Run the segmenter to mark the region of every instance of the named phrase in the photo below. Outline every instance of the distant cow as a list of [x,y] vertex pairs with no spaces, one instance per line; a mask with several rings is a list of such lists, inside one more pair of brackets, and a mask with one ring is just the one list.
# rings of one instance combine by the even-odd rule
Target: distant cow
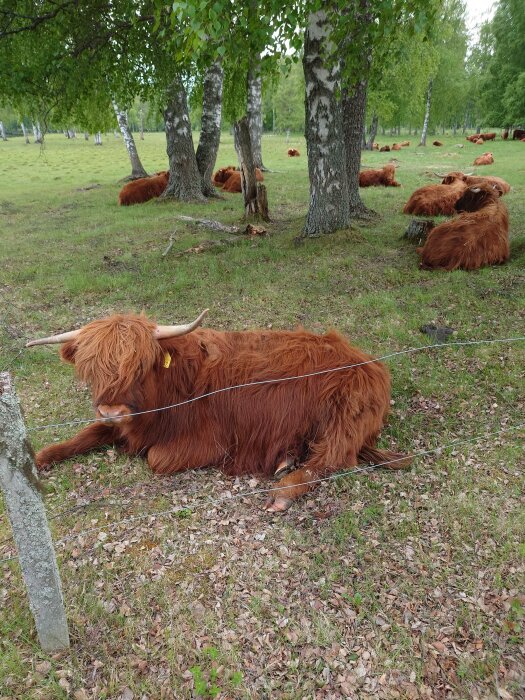
[[300,156],[300,154],[299,150],[293,148],[289,148],[291,149],[288,149],[287,154],[290,157],[296,157]]
[[479,138],[481,138],[485,141],[491,140],[495,140],[496,136],[496,134],[495,132],[491,132],[489,133],[484,133],[479,135]]
[[477,145],[484,145],[485,141],[481,138],[477,140],[474,143]]
[[359,187],[377,187],[381,185],[384,187],[402,187],[396,180],[396,166],[392,163],[388,163],[379,170],[362,170],[359,174]]
[[222,187],[222,186],[230,176],[234,172],[238,169],[234,166],[228,166],[224,168],[221,168],[214,173],[212,180],[213,184],[218,187]]
[[525,130],[521,129],[515,129],[513,132],[513,140],[520,140],[524,138],[525,138]]
[[505,194],[509,192],[511,188],[510,184],[501,178],[496,176],[477,176],[460,172],[451,172],[446,175],[435,173],[438,177],[443,177],[442,184],[450,184],[456,180],[461,179],[468,187],[486,183],[493,185],[500,189],[501,193]]
[[[241,175],[240,171],[232,171],[225,182],[222,188],[224,192],[237,193],[242,193],[241,180]],[[256,179],[259,181],[263,181],[264,177],[260,169],[256,167]]]
[[380,152],[389,152],[390,150],[390,146],[386,145],[379,149]]
[[432,145],[439,147],[442,147],[443,145],[443,143],[437,140],[436,140],[432,142]]
[[401,144],[394,143],[392,146],[391,150],[393,151],[397,151],[401,150]]
[[482,138],[481,134],[472,134],[474,135],[467,136],[466,139],[467,140],[473,143],[474,143],[481,138]]
[[410,146],[410,141],[407,140],[400,143],[401,148],[402,147],[406,147]]
[[118,200],[120,205],[125,205],[125,206],[143,203],[151,199],[158,197],[163,193],[167,186],[169,178],[169,171],[163,171],[151,177],[137,179],[126,184],[120,191]]
[[372,150],[376,150],[379,151],[379,144],[377,143],[373,143],[372,146]]
[[370,169],[364,170],[359,173],[359,187],[380,186],[387,186],[398,187],[402,185],[395,181],[395,165],[390,163],[379,169]]
[[477,157],[474,161],[473,165],[490,165],[494,163],[493,153],[489,152],[485,152],[482,156]]
[[449,271],[459,269],[474,270],[484,266],[504,263],[509,258],[509,244],[508,233],[509,221],[507,209],[500,199],[501,191],[494,185],[484,183],[467,189],[456,203],[455,208],[459,216],[443,223],[431,230],[423,247],[416,250],[421,255],[421,267],[425,269],[444,269]]
[[455,211],[454,206],[456,202],[466,189],[466,185],[463,179],[463,175],[460,177],[451,178],[450,182],[446,184],[430,185],[425,186],[418,189],[412,194],[403,209],[403,213],[429,216],[442,215],[452,215]]

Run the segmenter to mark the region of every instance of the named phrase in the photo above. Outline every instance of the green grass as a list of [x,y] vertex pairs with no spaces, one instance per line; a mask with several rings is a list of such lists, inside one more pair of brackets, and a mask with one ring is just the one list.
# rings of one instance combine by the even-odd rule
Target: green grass
[[[47,659],[39,649],[17,562],[0,565],[0,681],[0,698],[18,698],[118,698],[128,687],[136,697],[302,698],[307,697],[411,697],[449,685],[453,698],[495,695],[495,672],[500,687],[516,693],[522,668],[524,540],[523,491],[523,431],[496,432],[523,423],[525,343],[428,350],[391,359],[393,411],[381,441],[404,452],[419,452],[479,435],[479,440],[415,459],[411,472],[348,476],[322,486],[278,519],[261,511],[264,496],[229,501],[228,492],[251,491],[247,478],[234,482],[214,470],[152,480],[144,461],[105,450],[58,465],[47,478],[46,508],[52,514],[90,503],[50,521],[54,539],[107,524],[105,541],[95,532],[57,546],[72,639],[72,653]],[[505,198],[511,218],[511,258],[508,264],[471,273],[421,272],[414,247],[401,239],[408,220],[400,211],[412,190],[431,181],[430,171],[467,170],[482,149],[456,137],[440,137],[445,147],[409,148],[392,154],[364,153],[364,164],[380,166],[395,155],[402,188],[362,190],[365,203],[379,213],[379,219],[296,246],[309,202],[304,139],[292,140],[303,156],[289,160],[284,137],[265,136],[263,145],[270,210],[270,237],[178,257],[177,253],[219,235],[181,221],[180,215],[217,219],[225,224],[239,224],[242,206],[239,194],[201,205],[151,203],[127,208],[117,206],[119,182],[130,170],[122,140],[107,136],[102,147],[52,134],[43,151],[16,138],[0,145],[0,240],[3,260],[0,282],[0,369],[10,365],[29,427],[91,417],[91,400],[53,348],[36,348],[17,354],[27,339],[65,330],[117,311],[142,311],[164,323],[183,322],[209,306],[208,325],[219,329],[292,328],[300,324],[315,331],[338,327],[359,347],[378,356],[432,342],[418,329],[429,322],[454,327],[453,341],[523,336],[525,299],[525,145],[515,141],[490,144],[496,163],[477,172],[505,177],[514,188]],[[163,134],[148,134],[137,146],[150,173],[167,167]],[[73,435],[72,427],[30,432],[35,448]],[[218,166],[236,161],[231,137],[223,134]],[[114,525],[125,518],[172,508],[179,513]],[[0,542],[11,533],[0,512]],[[13,551],[9,543],[0,545],[0,559]],[[168,256],[161,256],[173,234],[176,240]],[[208,498],[225,499],[210,507]]]

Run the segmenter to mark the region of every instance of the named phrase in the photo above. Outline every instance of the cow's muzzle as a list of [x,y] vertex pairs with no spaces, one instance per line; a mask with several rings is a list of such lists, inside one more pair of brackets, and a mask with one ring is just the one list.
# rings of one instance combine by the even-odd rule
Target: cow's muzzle
[[125,405],[106,405],[102,404],[97,406],[95,410],[96,412],[97,419],[112,424],[122,424],[131,421],[131,409]]

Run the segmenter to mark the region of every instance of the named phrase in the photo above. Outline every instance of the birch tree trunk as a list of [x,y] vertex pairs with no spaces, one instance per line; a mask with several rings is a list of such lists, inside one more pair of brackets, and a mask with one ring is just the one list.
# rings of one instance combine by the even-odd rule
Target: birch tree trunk
[[84,132],[84,138],[87,142],[89,139],[89,132]]
[[133,180],[141,178],[148,177],[148,175],[141,163],[132,133],[129,127],[126,111],[119,107],[115,100],[112,100],[112,104],[117,118],[118,125],[122,134],[131,165],[131,175],[124,179],[129,180]]
[[42,142],[42,135],[39,122],[37,122],[35,126],[34,122],[32,125],[32,128],[34,136],[34,143],[38,143],[41,144]]
[[254,162],[251,142],[251,138],[248,118],[245,116],[234,124],[234,143],[240,164],[241,180],[241,186],[244,199],[244,205],[245,209],[244,220],[250,221],[262,219],[265,221],[269,221],[268,205],[266,187],[256,181],[256,167]]
[[102,136],[100,131],[94,134],[94,141],[95,145],[102,145]]
[[220,61],[215,61],[206,71],[204,80],[203,97],[203,104],[200,136],[196,156],[198,168],[202,177],[204,194],[208,196],[218,196],[215,188],[212,183],[211,179],[215,165],[220,142],[221,126],[223,79],[224,71]]
[[367,142],[366,149],[369,150],[373,150],[373,145],[375,142],[377,136],[378,124],[378,116],[374,111],[372,118],[370,128],[369,138]]
[[21,126],[23,134],[25,141],[26,144],[29,144],[30,142],[27,130],[23,122],[21,122]]
[[5,132],[4,126],[2,121],[0,121],[0,135],[3,141],[7,141],[7,138]]
[[198,169],[189,116],[186,91],[182,80],[179,76],[171,84],[166,93],[166,106],[164,110],[165,129],[170,170],[168,186],[159,199],[175,199],[184,201],[199,200],[204,200],[202,177]]
[[324,51],[329,40],[330,28],[325,11],[321,10],[310,14],[305,35],[303,63],[306,90],[305,99],[305,133],[307,149],[310,189],[309,207],[303,232],[303,237],[314,237],[347,227],[349,223],[349,201],[346,174],[344,146],[342,140],[342,121],[341,106],[337,97],[340,69],[338,64],[327,64],[324,58]]
[[421,138],[419,146],[426,146],[426,142],[430,113],[433,81],[432,77],[429,81],[427,92],[426,105],[424,121],[423,128],[421,134]]
[[140,123],[140,139],[144,141],[144,114],[143,107],[141,106],[139,111]]
[[342,95],[343,127],[346,178],[347,180],[349,213],[351,218],[359,218],[368,217],[373,213],[364,204],[360,197],[359,186],[359,175],[362,150],[361,146],[364,129],[367,97],[367,78],[362,78],[350,89],[344,89]]
[[255,166],[264,171],[268,169],[263,165],[262,156],[262,146],[261,146],[263,126],[262,107],[262,81],[260,67],[260,55],[256,54],[248,69],[247,80],[247,112],[252,148],[253,157]]

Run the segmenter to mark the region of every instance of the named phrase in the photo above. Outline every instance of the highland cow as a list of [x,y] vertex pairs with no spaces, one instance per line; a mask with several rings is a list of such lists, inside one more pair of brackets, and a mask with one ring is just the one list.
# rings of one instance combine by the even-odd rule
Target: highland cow
[[300,153],[297,149],[291,148],[289,150],[288,148],[287,155],[290,157],[296,157],[300,156]]
[[433,145],[437,147],[442,147],[443,145],[443,143],[437,140],[436,140],[432,142],[432,146]]
[[496,186],[500,190],[503,195],[509,192],[511,188],[510,184],[498,176],[476,176],[469,173],[465,174],[461,172],[451,172],[446,175],[435,173],[438,177],[443,178],[442,184],[452,184],[455,180],[460,179],[468,186],[475,186],[479,184],[486,183]]
[[[228,179],[224,183],[223,188],[222,188],[224,192],[237,193],[242,193],[241,180],[241,175],[240,171],[234,171],[230,173]],[[256,177],[257,181],[263,181],[264,177],[260,169],[256,167]]]
[[313,488],[312,481],[370,460],[396,468],[406,467],[408,459],[387,450],[378,450],[375,445],[390,408],[390,382],[388,368],[352,346],[335,330],[319,336],[304,330],[225,332],[198,328],[206,311],[192,323],[181,326],[160,326],[142,316],[118,315],[90,323],[80,329],[35,341],[27,344],[62,343],[61,358],[75,365],[77,376],[90,387],[97,421],[63,443],[49,445],[35,455],[38,470],[49,468],[52,464],[107,445],[114,445],[127,454],[145,456],[153,472],[163,475],[214,465],[229,475],[259,474],[269,477],[300,462],[298,468],[280,479],[266,507],[270,512],[285,511],[293,501]]
[[120,205],[131,205],[143,203],[159,196],[163,193],[167,186],[169,178],[169,171],[162,171],[151,177],[137,179],[126,184],[120,191],[118,200]]
[[455,208],[459,215],[451,220],[443,223],[431,230],[423,247],[416,249],[421,257],[421,267],[425,269],[444,269],[448,271],[459,269],[474,270],[484,266],[505,263],[509,256],[509,240],[508,235],[509,219],[507,209],[500,199],[501,191],[494,185],[484,183],[466,189],[462,196],[456,201]]
[[429,216],[442,215],[452,215],[455,211],[454,206],[456,202],[466,189],[466,185],[462,177],[453,178],[448,184],[428,185],[418,189],[412,194],[403,209],[403,213]]
[[494,160],[493,155],[491,152],[487,152],[480,156],[478,157],[474,160],[473,165],[490,165],[494,163]]
[[359,187],[380,186],[384,186],[401,187],[400,183],[396,182],[395,175],[396,165],[389,163],[381,169],[370,169],[364,170],[359,173]]

